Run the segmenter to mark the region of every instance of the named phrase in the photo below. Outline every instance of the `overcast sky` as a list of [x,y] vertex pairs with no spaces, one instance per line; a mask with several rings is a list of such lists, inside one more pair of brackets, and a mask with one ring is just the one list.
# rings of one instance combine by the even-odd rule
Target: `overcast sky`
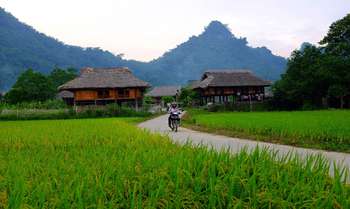
[[299,47],[302,42],[317,43],[326,33],[331,23],[343,17],[350,12],[350,0],[223,0],[0,0],[0,5],[20,20],[32,26],[39,31],[56,38],[68,44],[76,45],[84,47],[100,47],[115,54],[124,53],[126,58],[147,61],[158,57],[168,50],[185,41],[191,36],[200,34],[211,20],[218,20],[225,24],[228,24],[232,32],[238,37],[247,37],[250,46],[266,46],[275,54],[288,57],[292,50]]

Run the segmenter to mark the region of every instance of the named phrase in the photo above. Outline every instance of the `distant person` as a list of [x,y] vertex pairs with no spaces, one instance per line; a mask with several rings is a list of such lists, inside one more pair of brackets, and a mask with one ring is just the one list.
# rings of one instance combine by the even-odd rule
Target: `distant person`
[[168,120],[168,125],[171,129],[171,118],[172,114],[179,114],[180,112],[179,108],[178,107],[176,102],[175,102],[171,103],[171,104],[168,110],[169,115]]

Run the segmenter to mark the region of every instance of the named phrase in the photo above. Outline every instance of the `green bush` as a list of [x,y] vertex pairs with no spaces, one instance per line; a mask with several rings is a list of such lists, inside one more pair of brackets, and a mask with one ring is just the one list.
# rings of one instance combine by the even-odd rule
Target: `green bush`
[[179,101],[181,102],[183,106],[187,107],[199,104],[199,101],[200,97],[198,93],[192,89],[187,87],[188,88],[183,88],[181,89],[181,93],[179,97]]
[[70,108],[62,109],[64,108],[58,109],[23,109],[19,108],[15,109],[1,108],[0,115],[0,120],[33,120],[56,119],[63,119],[86,118],[92,118],[115,117],[146,117],[152,114],[143,110],[137,111],[129,107],[125,107],[114,104],[110,104],[103,107],[96,107],[92,106],[84,110],[77,112]]
[[161,99],[164,103],[165,104],[171,103],[175,101],[174,97],[170,96],[163,96]]
[[152,105],[153,101],[152,97],[148,96],[144,96],[142,103],[143,103],[142,105],[145,110],[146,110],[150,109],[151,105]]
[[266,111],[271,110],[268,101],[263,101],[265,102],[260,102],[252,103],[251,108],[249,103],[241,103],[231,104],[233,103],[227,104],[216,104],[208,105],[205,109],[210,112],[214,112],[233,111],[245,112],[254,111],[258,112],[261,111]]
[[1,113],[0,114],[0,120],[36,120],[57,119],[61,119],[74,118],[70,111],[66,109],[52,110],[29,109],[21,109],[13,110],[3,109]]
[[63,109],[68,108],[68,107],[63,100],[55,99],[53,100],[47,100],[43,102],[38,101],[34,102],[24,102],[15,104],[3,103],[0,106],[1,109],[17,110],[30,109],[47,109],[45,110],[54,109]]

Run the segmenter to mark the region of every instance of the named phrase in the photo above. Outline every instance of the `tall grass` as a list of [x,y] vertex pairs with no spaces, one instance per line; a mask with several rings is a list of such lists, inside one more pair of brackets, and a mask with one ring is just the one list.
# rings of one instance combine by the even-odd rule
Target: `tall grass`
[[128,107],[119,106],[115,104],[111,104],[113,105],[108,105],[104,107],[89,107],[82,111],[77,112],[72,109],[72,107],[65,109],[7,109],[3,109],[0,113],[0,120],[34,120],[57,119],[62,119],[93,118],[116,117],[147,117],[153,115],[149,112],[142,110],[136,111],[135,109]]
[[63,109],[68,108],[68,107],[64,101],[60,99],[55,99],[51,100],[47,100],[43,102],[38,101],[32,102],[24,102],[16,104],[10,104],[3,102],[0,101],[0,111],[1,109],[12,110],[33,109],[44,109],[48,110],[57,109]]
[[335,177],[331,178],[327,175],[329,167],[325,160],[319,157],[310,157],[305,162],[292,155],[280,158],[274,153],[264,150],[257,149],[251,153],[244,151],[233,155],[226,151],[218,152],[202,147],[193,147],[189,144],[182,147],[173,143],[167,138],[140,130],[117,119],[86,119],[82,120],[34,121],[18,121],[0,122],[0,208],[350,208],[350,187],[341,180],[344,176],[341,170],[337,170]]
[[322,111],[305,111],[283,112],[235,112],[213,113],[209,113],[202,111],[189,111],[190,120],[188,117],[187,122],[194,125],[201,127],[210,131],[222,131],[227,134],[235,136],[247,137],[259,140],[270,141],[285,144],[339,151],[350,152],[350,111],[346,110],[324,110]]

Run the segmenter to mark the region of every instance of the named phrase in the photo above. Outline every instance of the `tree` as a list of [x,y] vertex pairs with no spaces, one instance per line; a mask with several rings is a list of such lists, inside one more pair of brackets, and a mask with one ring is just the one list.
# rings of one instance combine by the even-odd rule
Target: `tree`
[[199,94],[195,91],[190,88],[186,87],[181,89],[181,93],[179,97],[179,101],[184,105],[182,106],[190,106],[194,103],[199,101]]
[[328,90],[328,95],[331,96],[335,97],[340,99],[340,108],[342,109],[344,106],[344,98],[349,92],[347,87],[339,84],[335,84],[331,86],[330,86]]
[[174,97],[170,96],[164,96],[162,97],[161,98],[161,99],[164,103],[165,104],[171,103],[175,101]]
[[345,103],[344,98],[350,94],[350,31],[350,13],[343,18],[335,22],[331,25],[329,30],[327,34],[319,43],[325,45],[324,48],[325,52],[332,57],[332,65],[333,69],[331,77],[333,84],[329,87],[328,92],[328,96],[338,98],[340,101],[340,108],[343,108]]
[[326,72],[328,68],[321,68],[320,65],[325,56],[321,53],[320,49],[314,46],[307,46],[302,50],[298,50],[294,51],[288,61],[286,73],[282,77],[273,87],[275,102],[287,109],[295,109],[300,108],[303,106],[312,106],[317,107],[322,105],[322,98],[326,95],[328,87],[328,81],[329,73]]
[[58,68],[56,68],[50,73],[49,78],[53,86],[53,88],[57,90],[58,87],[63,84],[73,79],[77,76],[77,71],[73,68],[69,68],[66,70]]
[[343,18],[335,22],[331,25],[329,30],[327,34],[320,42],[320,44],[322,44],[326,45],[325,48],[326,52],[330,54],[342,57],[346,59],[350,58],[350,13]]
[[39,72],[36,72],[31,69],[27,70],[20,75],[10,91],[5,95],[5,99],[10,103],[30,102],[33,101],[43,101],[54,98],[55,94],[55,90],[50,80],[44,75]]
[[350,91],[350,14],[332,24],[327,35],[319,42],[325,46],[320,47],[316,47],[308,44],[304,44],[301,50],[295,50],[292,54],[288,61],[286,72],[279,81],[274,84],[273,89],[274,95],[273,104],[278,107],[285,109],[297,109],[303,107],[319,107],[324,105],[326,101],[333,101],[335,99],[339,100],[340,107],[343,108],[349,97]]

